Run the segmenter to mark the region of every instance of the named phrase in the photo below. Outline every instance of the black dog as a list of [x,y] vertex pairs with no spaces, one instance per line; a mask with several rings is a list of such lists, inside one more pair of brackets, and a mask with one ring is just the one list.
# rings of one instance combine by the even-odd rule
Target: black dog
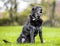
[[[18,43],[34,43],[35,42],[35,38],[38,33],[39,33],[39,38],[40,36],[41,43],[43,43],[42,32],[42,21],[41,17],[42,13],[42,8],[38,6],[34,7],[33,6],[31,13],[28,18],[28,19],[23,28],[22,32],[17,40]],[[11,43],[5,40],[2,40],[6,43]]]
[[24,26],[21,34],[17,40],[18,43],[34,43],[35,42],[35,38],[38,33],[39,33],[39,38],[40,36],[41,43],[43,43],[42,32],[42,19],[40,18],[42,14],[42,8],[38,6],[34,7],[33,6],[32,10],[31,14],[30,14],[26,23]]

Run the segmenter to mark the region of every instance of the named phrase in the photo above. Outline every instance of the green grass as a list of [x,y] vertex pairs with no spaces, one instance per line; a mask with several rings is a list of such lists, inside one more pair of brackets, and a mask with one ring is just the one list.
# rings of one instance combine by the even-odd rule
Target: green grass
[[[20,34],[22,30],[22,26],[0,26],[0,46],[60,46],[60,28],[48,27],[44,27],[42,28],[43,34],[43,38],[45,42],[46,43],[41,44],[40,41],[39,36],[37,34],[36,41],[34,44],[29,43],[31,44],[28,43],[24,44],[18,44],[16,41],[16,40]],[[2,41],[4,39],[5,39],[11,42],[13,43],[7,43],[7,44]]]

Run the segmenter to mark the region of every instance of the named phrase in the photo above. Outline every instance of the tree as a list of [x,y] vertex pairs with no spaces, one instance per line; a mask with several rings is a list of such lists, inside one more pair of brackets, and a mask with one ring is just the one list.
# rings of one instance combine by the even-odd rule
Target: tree
[[55,23],[55,10],[56,4],[56,0],[53,0],[51,6],[50,17],[51,26],[56,26],[54,25]]
[[43,12],[45,16],[46,14],[49,18],[50,19],[46,22],[49,23],[50,26],[55,26],[55,12],[56,0],[50,0],[44,1],[46,0],[41,0],[42,4],[41,2],[43,8]]
[[[6,7],[7,12],[8,11],[11,21],[14,22],[15,20],[16,15],[17,16],[16,12],[17,14],[17,0],[7,0],[4,4]],[[9,9],[8,10],[8,5],[6,4],[10,4],[11,5]]]

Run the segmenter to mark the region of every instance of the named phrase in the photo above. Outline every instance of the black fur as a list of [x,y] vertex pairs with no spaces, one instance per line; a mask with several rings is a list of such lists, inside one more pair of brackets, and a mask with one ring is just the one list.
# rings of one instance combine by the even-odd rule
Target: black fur
[[[40,36],[41,43],[43,43],[42,32],[42,19],[40,18],[42,14],[42,8],[38,6],[34,7],[33,6],[31,14],[29,16],[27,21],[24,26],[21,34],[17,40],[18,43],[33,43],[35,42],[35,38],[38,33],[39,33],[39,38]],[[22,42],[22,39],[26,39],[25,40]]]
[[[34,43],[35,42],[35,38],[38,33],[39,33],[39,38],[40,36],[41,43],[43,43],[42,32],[42,21],[41,17],[42,13],[42,8],[38,6],[34,7],[33,6],[31,13],[28,18],[28,19],[23,28],[22,32],[18,38],[17,37],[17,42],[20,43]],[[8,42],[6,40],[2,40],[6,43]]]

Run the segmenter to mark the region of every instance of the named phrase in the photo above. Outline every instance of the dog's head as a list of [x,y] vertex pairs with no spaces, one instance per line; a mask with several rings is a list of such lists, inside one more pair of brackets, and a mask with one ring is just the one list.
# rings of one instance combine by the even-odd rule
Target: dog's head
[[32,8],[32,12],[30,16],[31,16],[32,20],[36,20],[40,18],[42,14],[42,8],[38,6],[36,6]]

